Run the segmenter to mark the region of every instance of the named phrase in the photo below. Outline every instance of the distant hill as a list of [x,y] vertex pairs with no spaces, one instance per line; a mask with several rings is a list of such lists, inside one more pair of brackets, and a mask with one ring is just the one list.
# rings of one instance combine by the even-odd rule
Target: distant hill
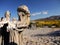
[[33,26],[37,25],[35,26],[39,27],[46,27],[44,26],[51,27],[60,27],[60,15],[56,15],[58,16],[52,16],[45,18],[33,20],[32,19],[31,23],[36,25]]
[[35,21],[40,20],[60,20],[60,15],[56,16],[52,16],[45,18],[40,19],[36,19]]

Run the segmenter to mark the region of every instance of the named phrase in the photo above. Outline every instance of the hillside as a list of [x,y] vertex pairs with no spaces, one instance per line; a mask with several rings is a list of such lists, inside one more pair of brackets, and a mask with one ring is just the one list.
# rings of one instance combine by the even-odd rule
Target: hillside
[[56,15],[58,16],[52,16],[45,18],[40,19],[36,19],[36,21],[39,20],[60,20],[60,15]]
[[42,27],[46,26],[50,27],[54,26],[55,27],[60,27],[60,15],[56,15],[58,16],[51,16],[46,18],[38,19],[37,19],[31,22],[35,22],[35,25],[37,25],[37,27]]

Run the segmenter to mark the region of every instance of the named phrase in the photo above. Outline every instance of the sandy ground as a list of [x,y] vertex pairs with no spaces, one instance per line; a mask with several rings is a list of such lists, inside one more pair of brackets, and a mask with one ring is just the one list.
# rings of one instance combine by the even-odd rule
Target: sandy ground
[[35,29],[28,29],[24,30],[23,34],[23,38],[24,42],[23,40],[24,44],[25,45],[60,45],[60,28],[37,28]]

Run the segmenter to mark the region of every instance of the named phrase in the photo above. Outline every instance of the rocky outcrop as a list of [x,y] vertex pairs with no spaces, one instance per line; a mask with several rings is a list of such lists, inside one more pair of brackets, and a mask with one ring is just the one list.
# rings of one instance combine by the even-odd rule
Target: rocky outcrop
[[14,20],[10,20],[11,15],[10,11],[6,11],[5,14],[5,18],[3,17],[1,18],[0,23],[0,35],[1,37],[0,38],[1,42],[0,40],[0,45],[23,45],[22,42],[23,38],[22,40],[23,36],[22,38],[23,34],[22,33],[24,29],[28,27],[30,23],[30,13],[28,7],[26,5],[22,5],[17,8],[18,16],[18,20],[12,19]]

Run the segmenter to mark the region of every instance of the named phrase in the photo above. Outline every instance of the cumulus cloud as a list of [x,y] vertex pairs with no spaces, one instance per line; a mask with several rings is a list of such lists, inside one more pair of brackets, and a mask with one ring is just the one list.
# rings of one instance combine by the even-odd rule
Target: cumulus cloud
[[37,12],[30,15],[34,16],[42,14],[40,13],[42,12]]

